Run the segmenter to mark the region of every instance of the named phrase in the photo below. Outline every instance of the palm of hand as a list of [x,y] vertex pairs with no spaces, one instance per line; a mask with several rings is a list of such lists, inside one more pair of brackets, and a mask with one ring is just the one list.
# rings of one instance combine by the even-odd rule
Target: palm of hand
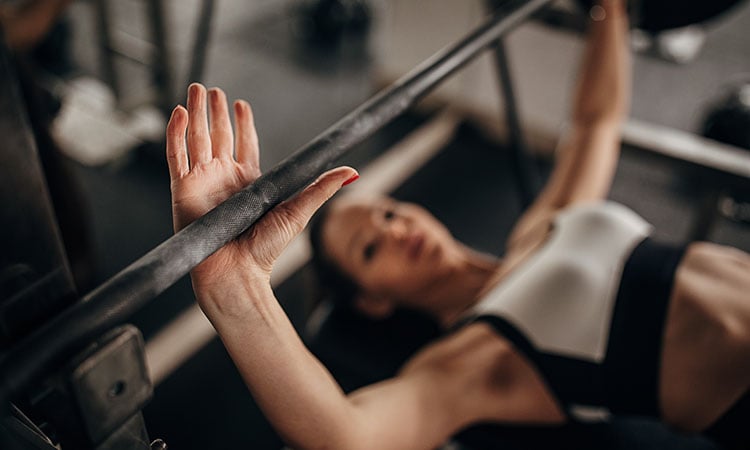
[[[208,91],[208,102],[205,88],[197,83],[189,87],[187,109],[180,106],[175,108],[167,128],[167,158],[170,172],[174,226],[177,232],[255,180],[260,176],[258,141],[249,104],[243,101],[234,102],[234,109],[237,135],[233,135],[226,99],[222,91],[215,88]],[[353,169],[342,167],[328,172],[294,198],[276,207],[250,229],[205,260],[190,273],[196,285],[208,285],[223,281],[228,273],[254,274],[268,280],[274,261],[294,236],[300,232],[315,210],[341,187],[347,181],[358,177]]]
[[[223,159],[214,159],[208,163],[195,167],[185,177],[172,182],[172,206],[175,231],[180,230],[209,211],[252,182],[257,178],[250,169],[241,165],[235,161]],[[237,254],[243,252],[242,245],[244,240],[236,239],[227,244],[194,270],[194,274],[202,274],[208,276],[225,271],[238,259]]]
[[[207,102],[206,89],[194,83],[189,89],[187,111],[180,106],[175,108],[167,129],[167,154],[170,170],[174,227],[178,231],[206,213],[260,176],[258,160],[257,138],[249,105],[245,102],[236,102],[234,106],[238,134],[235,144],[225,96],[219,89],[210,89]],[[246,239],[238,239],[229,243],[192,271],[194,281],[200,282],[204,279],[212,279],[243,260],[242,253],[250,251],[246,246]],[[237,158],[233,155],[236,146]]]
[[173,181],[172,191],[174,222],[176,232],[203,215],[257,178],[252,170],[234,161],[223,159],[214,159],[209,162],[193,168],[190,173],[179,179]]

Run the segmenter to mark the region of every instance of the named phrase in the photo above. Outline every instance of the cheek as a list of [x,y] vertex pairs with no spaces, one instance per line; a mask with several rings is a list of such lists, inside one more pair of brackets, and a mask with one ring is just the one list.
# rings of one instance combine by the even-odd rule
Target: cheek
[[372,280],[373,292],[389,296],[401,298],[411,298],[415,292],[419,292],[423,290],[432,283],[432,269],[424,265],[416,265],[409,263],[399,264],[392,262],[381,266],[373,271],[374,276]]
[[411,284],[411,275],[405,270],[403,266],[398,266],[392,262],[374,263],[361,273],[360,284],[364,290],[372,294],[381,295],[392,297],[401,295],[403,289]]
[[370,278],[373,286],[383,289],[391,289],[409,281],[410,275],[408,269],[396,261],[391,260],[384,262],[381,264],[373,264]]
[[415,217],[415,221],[422,230],[442,240],[451,237],[450,233],[443,223],[439,221],[434,217],[426,213],[424,214],[420,214]]

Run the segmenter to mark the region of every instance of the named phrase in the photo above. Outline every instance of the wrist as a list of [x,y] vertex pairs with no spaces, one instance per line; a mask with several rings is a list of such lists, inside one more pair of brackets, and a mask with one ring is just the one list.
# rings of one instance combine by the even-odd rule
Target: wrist
[[276,302],[270,284],[270,276],[265,273],[259,273],[237,269],[224,271],[217,275],[207,277],[200,273],[200,266],[191,273],[191,278],[196,297],[201,307],[210,318],[223,317],[245,318],[249,315],[258,313],[260,307],[270,301]]

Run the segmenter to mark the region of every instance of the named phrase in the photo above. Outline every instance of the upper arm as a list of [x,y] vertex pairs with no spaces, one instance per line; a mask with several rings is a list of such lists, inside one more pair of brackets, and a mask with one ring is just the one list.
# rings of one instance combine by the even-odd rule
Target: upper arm
[[459,332],[433,343],[417,354],[405,365],[396,377],[355,391],[349,397],[358,417],[359,442],[346,448],[377,449],[433,449],[442,445],[455,433],[481,416],[482,402],[476,401],[480,396],[474,394],[482,383],[477,383],[477,374],[484,371],[482,365],[469,366],[465,364],[466,358],[455,358],[460,353],[470,356],[476,352],[466,350],[461,339],[463,333]]
[[[535,239],[523,239],[534,229],[545,229],[538,225],[554,216],[557,210],[578,202],[597,200],[607,197],[619,156],[620,129],[629,107],[631,76],[630,53],[628,43],[628,17],[624,2],[601,2],[606,11],[604,20],[594,21],[590,24],[577,85],[574,93],[571,118],[572,124],[559,149],[557,163],[546,186],[536,201],[523,216],[511,236],[509,247],[518,242],[529,241],[533,243]],[[530,233],[537,236],[542,233]]]
[[497,339],[487,340],[488,333],[481,334],[478,327],[469,326],[432,344],[417,354],[406,364],[395,378],[363,388],[350,394],[350,400],[357,414],[358,441],[346,448],[377,449],[433,449],[442,445],[453,435],[473,422],[490,420],[491,405],[500,403],[487,397],[494,380],[503,380],[503,376],[496,376],[496,371],[505,364],[502,353],[506,347]]
[[427,370],[400,376],[369,386],[354,392],[350,396],[356,417],[356,435],[350,436],[346,448],[368,450],[387,449],[431,449],[439,447],[459,429],[457,418],[452,409],[447,407],[448,392],[453,389],[437,380],[442,378],[437,371]]
[[485,323],[477,323],[466,327],[422,351],[408,363],[397,377],[354,392],[349,396],[357,415],[357,434],[350,437],[357,442],[350,442],[346,448],[371,449],[434,449],[445,443],[452,435],[472,423],[487,422],[559,423],[563,416],[538,372],[531,363]]
[[508,247],[523,243],[534,230],[539,229],[540,223],[549,221],[559,210],[577,203],[601,200],[607,197],[614,177],[620,153],[620,130],[621,124],[619,120],[598,120],[596,121],[574,123],[564,137],[557,152],[557,160],[549,179],[537,198],[519,220],[513,230],[508,241]]

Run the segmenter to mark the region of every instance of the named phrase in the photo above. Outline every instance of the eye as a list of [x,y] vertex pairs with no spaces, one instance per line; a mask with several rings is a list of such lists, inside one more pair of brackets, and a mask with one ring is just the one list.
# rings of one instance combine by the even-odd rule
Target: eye
[[378,248],[377,242],[373,242],[366,245],[363,250],[363,257],[365,262],[368,262],[372,260],[376,253]]
[[386,221],[388,221],[392,220],[395,216],[395,212],[391,209],[388,209],[384,211],[384,216],[383,216]]

